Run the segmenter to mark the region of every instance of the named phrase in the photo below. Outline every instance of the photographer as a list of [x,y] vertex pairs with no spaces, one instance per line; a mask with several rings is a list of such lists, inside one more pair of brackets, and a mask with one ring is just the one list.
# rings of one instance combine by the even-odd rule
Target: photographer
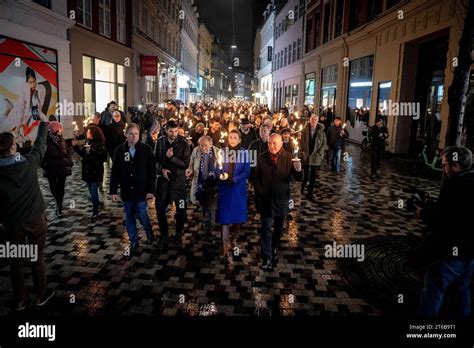
[[472,154],[470,150],[461,146],[453,146],[445,149],[442,154],[442,167],[447,179],[440,192],[438,203],[430,206],[420,207],[418,212],[428,226],[429,232],[412,252],[409,258],[411,264],[421,267],[428,265],[424,281],[424,286],[421,296],[418,314],[422,316],[436,316],[439,312],[445,295],[448,289],[452,291],[451,296],[451,312],[458,316],[470,316],[470,289],[471,279],[474,272],[474,238],[468,226],[469,219],[474,201],[474,172],[472,168]]

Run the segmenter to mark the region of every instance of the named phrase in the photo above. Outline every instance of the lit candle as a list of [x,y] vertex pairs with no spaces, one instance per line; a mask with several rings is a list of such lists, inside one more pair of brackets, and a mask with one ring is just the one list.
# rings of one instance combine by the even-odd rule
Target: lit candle
[[298,157],[298,151],[299,149],[298,144],[298,140],[295,138],[293,138],[294,146],[295,146],[294,151],[295,158],[292,159],[292,161],[300,161],[300,159]]
[[77,132],[79,129],[76,122],[74,120],[72,123],[74,126],[74,132]]
[[294,113],[296,118],[299,119],[298,111],[297,111]]
[[223,150],[219,150],[218,153],[217,158],[218,156],[218,162],[219,170],[223,172],[221,172],[220,176],[219,176],[221,180],[226,180],[228,177],[228,173],[222,171],[223,170],[222,160],[221,151]]

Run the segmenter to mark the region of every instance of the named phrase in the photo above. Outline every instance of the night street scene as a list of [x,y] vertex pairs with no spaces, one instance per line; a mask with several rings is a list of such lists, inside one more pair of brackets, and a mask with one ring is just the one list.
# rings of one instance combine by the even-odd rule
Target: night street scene
[[0,348],[18,345],[186,343],[331,344],[474,345],[473,299],[474,249],[474,167],[474,0],[0,0]]

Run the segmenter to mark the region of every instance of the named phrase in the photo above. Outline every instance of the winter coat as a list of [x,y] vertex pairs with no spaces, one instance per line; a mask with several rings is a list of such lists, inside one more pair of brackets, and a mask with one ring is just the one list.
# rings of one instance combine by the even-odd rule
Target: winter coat
[[425,266],[442,259],[453,255],[454,248],[456,248],[458,257],[462,259],[474,259],[474,237],[472,233],[472,229],[469,225],[472,208],[474,204],[474,168],[460,172],[452,177],[447,178],[444,186],[440,193],[438,202],[427,207],[422,210],[421,215],[424,221],[428,226],[428,233],[423,238],[420,244],[412,252],[410,256],[411,263],[421,266]]
[[[237,224],[246,223],[248,215],[247,192],[247,179],[250,174],[250,165],[248,153],[245,155],[240,157],[248,160],[243,163],[238,161],[234,165],[234,170],[231,176],[233,183],[230,184],[219,179],[218,189],[216,221],[220,224]],[[223,171],[228,173],[230,165],[224,155],[223,162]],[[240,147],[239,151],[247,152],[248,151]]]
[[55,177],[64,177],[72,175],[73,162],[71,158],[65,141],[63,137],[61,136],[55,138],[48,132],[47,141],[47,149],[41,166],[44,171],[44,176],[52,178]]
[[104,169],[103,163],[107,161],[107,152],[105,146],[105,144],[99,141],[94,141],[89,144],[90,148],[89,152],[86,151],[85,147],[81,147],[77,145],[73,147],[76,152],[82,159],[82,180],[88,183],[98,183],[103,181]]
[[241,145],[243,148],[248,149],[251,143],[258,138],[258,136],[256,132],[253,128],[250,128],[248,133],[246,135],[242,130],[240,131],[241,137]]
[[379,128],[376,126],[372,126],[369,131],[369,134],[371,138],[372,148],[372,150],[377,151],[384,151],[385,149],[385,142],[388,137],[388,130],[386,126],[381,126],[383,127]]
[[289,211],[290,191],[290,180],[292,176],[297,181],[302,181],[302,171],[298,172],[294,169],[291,156],[287,151],[283,151],[275,166],[271,159],[270,152],[266,152],[260,155],[257,162],[255,182],[255,191],[257,199],[257,211],[264,217],[286,216]]
[[[188,168],[190,159],[190,147],[184,138],[178,136],[175,140],[172,145],[174,156],[170,159],[166,156],[168,139],[166,135],[159,138],[155,146],[154,157],[156,163],[157,177],[156,198],[166,201],[170,199],[174,201],[178,200],[185,199],[187,195],[186,190],[186,183],[185,170]],[[162,176],[162,169],[166,169],[170,170],[168,177],[171,179],[169,180]]]
[[11,156],[0,158],[0,223],[7,225],[11,223],[29,223],[37,218],[44,213],[46,206],[38,181],[38,168],[42,162],[47,146],[47,135],[48,127],[46,122],[40,122],[38,129],[37,136],[30,152],[24,156],[18,154]]
[[112,123],[108,126],[108,130],[104,135],[106,138],[106,146],[107,150],[112,158],[113,160],[113,155],[117,147],[122,144],[126,141],[126,137],[124,133],[125,125],[123,122],[116,122],[112,121]]
[[110,180],[110,195],[117,194],[118,186],[120,186],[121,199],[124,201],[136,202],[134,203],[145,201],[147,193],[154,193],[155,187],[156,173],[153,158],[153,151],[148,145],[138,142],[135,146],[136,151],[134,157],[130,155],[128,143],[126,142],[117,147],[115,151]]
[[327,140],[324,128],[324,125],[320,124],[316,125],[316,137],[313,148],[310,148],[311,142],[311,127],[309,121],[302,130],[302,134],[299,154],[299,158],[301,158],[302,164],[305,165],[320,166],[325,153]]
[[334,124],[329,127],[326,134],[327,138],[327,143],[329,147],[330,150],[344,150],[344,139],[348,138],[349,134],[346,128],[342,129],[344,128],[342,126],[336,127]]
[[[198,146],[192,151],[188,168],[192,169],[193,173],[192,177],[190,193],[190,199],[191,203],[196,204],[198,203],[196,197],[196,192],[198,184],[198,178],[200,167],[200,160],[202,152],[200,150]],[[217,162],[220,149],[214,145],[212,148],[216,156],[214,157],[215,161],[215,166],[217,169],[218,165]]]

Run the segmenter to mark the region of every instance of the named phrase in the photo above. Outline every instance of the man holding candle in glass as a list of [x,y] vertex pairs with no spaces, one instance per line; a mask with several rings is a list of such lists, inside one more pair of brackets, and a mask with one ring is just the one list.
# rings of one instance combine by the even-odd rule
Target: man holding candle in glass
[[346,124],[343,126],[341,126],[341,118],[337,116],[334,120],[333,125],[328,128],[327,135],[327,140],[329,152],[329,155],[331,159],[331,171],[334,173],[339,174],[340,170],[340,164],[341,154],[344,149],[344,139],[348,138],[349,134],[346,128]]
[[[262,256],[263,262],[262,269],[267,270],[272,270],[274,265],[277,261],[277,251],[283,231],[285,217],[289,211],[290,193],[290,180],[292,176],[297,181],[302,181],[302,166],[299,158],[292,159],[290,154],[283,147],[283,141],[281,135],[277,133],[270,135],[268,142],[268,152],[265,152],[258,157],[255,181],[255,187],[257,198],[257,209],[261,216],[261,238]],[[298,153],[298,144],[295,142],[295,152]],[[274,231],[272,234],[272,224],[274,224]]]

